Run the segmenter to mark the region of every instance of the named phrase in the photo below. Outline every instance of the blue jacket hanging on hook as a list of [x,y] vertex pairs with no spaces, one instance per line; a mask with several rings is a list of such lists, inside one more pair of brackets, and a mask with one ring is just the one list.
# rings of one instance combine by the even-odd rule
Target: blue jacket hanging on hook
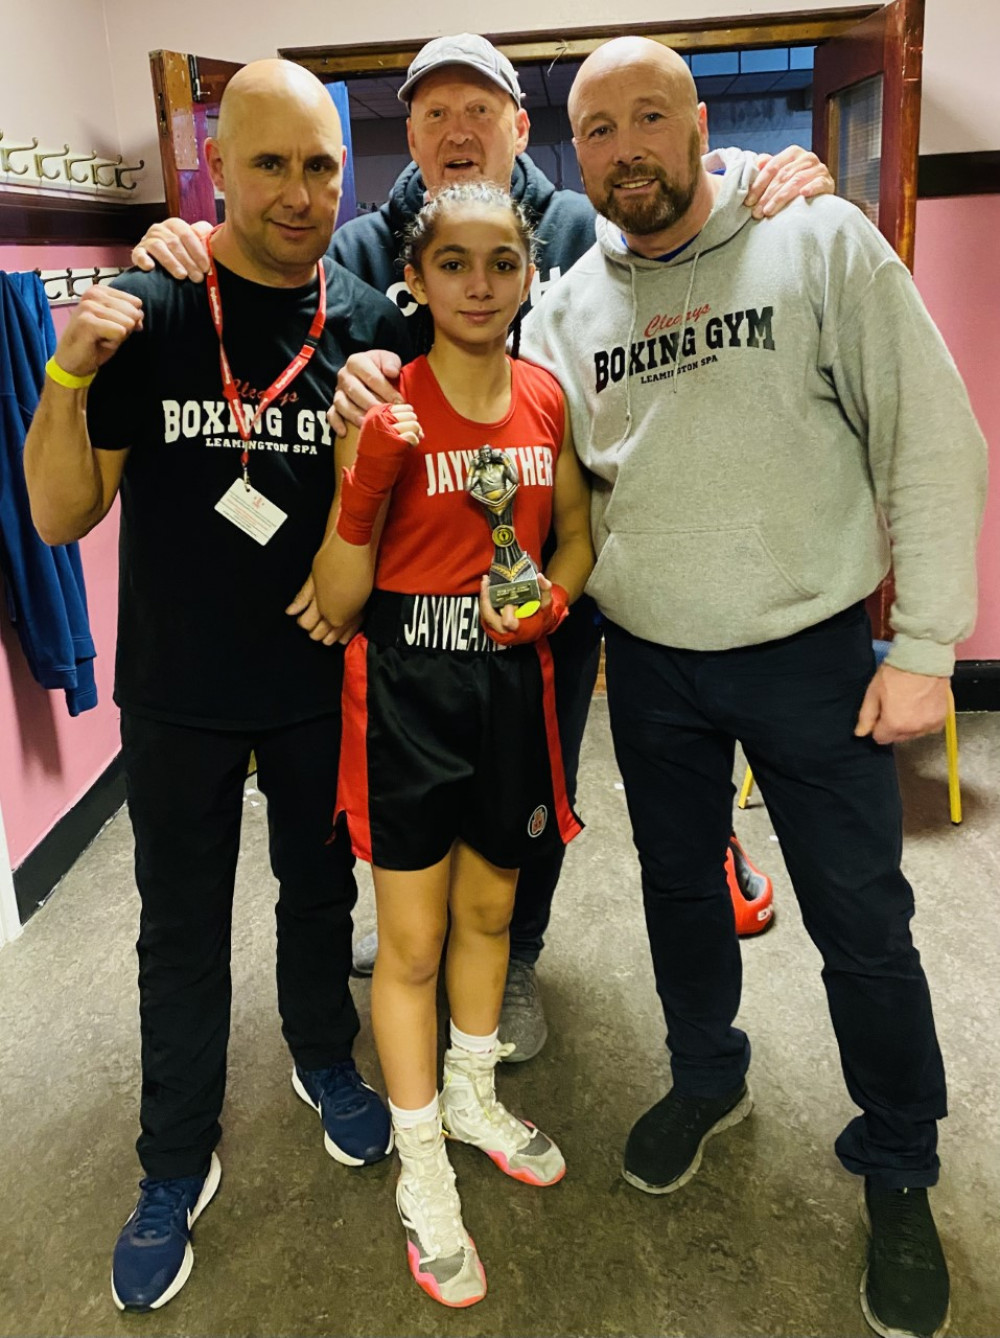
[[69,714],[75,716],[98,705],[93,666],[95,651],[90,631],[83,572],[77,543],[49,548],[39,537],[32,523],[23,467],[23,444],[44,381],[44,364],[55,349],[55,333],[43,285],[35,273],[0,273],[0,562],[4,574],[9,612],[33,676],[44,688],[65,690]]

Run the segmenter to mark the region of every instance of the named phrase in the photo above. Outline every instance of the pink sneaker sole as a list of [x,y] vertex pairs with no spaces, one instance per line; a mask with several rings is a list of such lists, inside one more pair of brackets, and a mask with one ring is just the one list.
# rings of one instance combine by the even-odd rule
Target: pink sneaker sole
[[466,1308],[483,1300],[487,1292],[486,1276],[481,1261],[476,1262],[482,1285],[481,1295],[470,1297],[461,1301],[449,1301],[442,1296],[438,1283],[431,1273],[421,1269],[419,1252],[413,1242],[408,1242],[407,1249],[409,1268],[414,1279],[422,1290],[435,1301],[449,1308]]
[[549,1180],[541,1180],[528,1169],[512,1169],[505,1154],[484,1149],[487,1155],[500,1170],[517,1181],[537,1187],[547,1187],[558,1183],[565,1176],[566,1170],[565,1164],[556,1176]]
[[[506,1155],[501,1152],[488,1149],[481,1149],[502,1172],[519,1182],[538,1187],[547,1187],[560,1182],[566,1174],[566,1168],[565,1163],[557,1175],[548,1180],[542,1180],[536,1176],[528,1169],[512,1169]],[[443,1130],[446,1139],[459,1142],[464,1141],[456,1138],[445,1126]],[[530,1129],[535,1129],[534,1124],[527,1120],[523,1120],[524,1125]]]

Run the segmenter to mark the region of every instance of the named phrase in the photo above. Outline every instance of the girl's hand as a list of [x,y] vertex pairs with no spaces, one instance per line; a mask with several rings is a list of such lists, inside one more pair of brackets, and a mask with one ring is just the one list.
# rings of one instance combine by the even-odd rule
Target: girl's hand
[[417,446],[422,439],[424,434],[415,411],[411,405],[403,403],[391,406],[390,412],[395,421],[395,432],[412,446]]
[[528,644],[555,630],[568,614],[566,591],[554,585],[539,572],[540,607],[533,615],[517,618],[515,605],[507,604],[498,612],[492,607],[489,596],[489,580],[487,575],[481,579],[480,594],[480,607],[481,619],[488,636],[501,645]]
[[370,543],[380,508],[389,495],[411,449],[417,445],[423,434],[412,405],[400,404],[395,406],[377,405],[366,414],[358,440],[356,457],[352,467],[344,469],[336,531],[345,542],[357,546],[364,546]]
[[[484,627],[498,633],[517,633],[525,620],[517,618],[515,605],[510,604],[504,605],[500,611],[494,609],[489,596],[489,576],[485,575],[481,578],[480,595],[480,606],[481,620]],[[541,595],[541,607],[539,612],[543,612],[551,603],[551,583],[539,572],[538,582]]]
[[494,609],[489,597],[489,579],[487,575],[483,575],[480,582],[479,602],[481,623],[486,630],[501,633],[508,629],[504,620],[508,612],[513,619],[513,606],[505,605],[499,612]]

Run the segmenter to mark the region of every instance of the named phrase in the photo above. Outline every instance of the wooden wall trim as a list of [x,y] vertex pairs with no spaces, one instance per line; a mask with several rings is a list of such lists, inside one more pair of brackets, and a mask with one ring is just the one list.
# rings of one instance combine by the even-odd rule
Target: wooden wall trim
[[125,801],[125,781],[122,761],[119,753],[92,785],[31,852],[12,874],[22,925],[44,903],[58,883]]
[[1000,151],[923,155],[918,159],[918,199],[1000,194]]
[[1000,660],[970,660],[957,662],[952,685],[957,711],[991,711],[1000,710]]
[[[736,17],[705,20],[695,25],[688,21],[629,25],[628,34],[651,37],[679,50],[704,50],[777,45],[810,44],[835,37],[882,7],[877,3],[843,9],[788,12],[749,19]],[[414,38],[380,43],[281,48],[279,54],[310,69],[321,78],[346,77],[404,71],[427,39]],[[486,33],[490,41],[514,62],[581,59],[610,38],[623,34],[621,25],[588,26],[559,33]]]
[[50,195],[43,192],[18,194],[0,192],[0,244],[25,244],[134,245],[152,223],[167,217],[164,203],[134,204],[119,204]]

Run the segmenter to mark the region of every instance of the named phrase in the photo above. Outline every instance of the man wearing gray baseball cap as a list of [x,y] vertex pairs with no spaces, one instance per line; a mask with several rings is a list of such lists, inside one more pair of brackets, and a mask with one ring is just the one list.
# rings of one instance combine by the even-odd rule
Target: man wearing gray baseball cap
[[[378,210],[346,222],[335,232],[329,254],[348,270],[394,300],[406,317],[419,310],[403,278],[399,254],[403,231],[429,197],[447,185],[487,179],[507,188],[529,213],[539,245],[538,269],[523,314],[594,244],[595,210],[583,193],[556,188],[526,153],[530,124],[517,74],[511,62],[482,36],[464,33],[434,38],[422,47],[409,67],[398,97],[408,106],[407,141],[412,160],[395,181],[388,199]],[[563,847],[521,869],[510,933],[510,964],[500,1026],[501,1040],[514,1045],[511,1061],[531,1059],[546,1042],[547,1026],[535,974],[561,870]],[[598,668],[600,632],[593,603],[583,596],[574,606],[574,614],[551,640],[560,734],[568,795],[574,801],[580,748]],[[832,191],[833,181],[816,155],[793,146],[765,162],[744,202],[757,216],[776,212],[797,198]],[[201,279],[209,264],[197,230],[178,219],[153,225],[132,254],[133,264],[148,270],[155,260],[176,278]],[[753,869],[734,838],[727,863],[733,897],[753,898],[768,881]],[[361,414],[374,397],[391,393],[376,367],[354,379]],[[374,931],[355,944],[354,965],[359,974],[371,974],[378,947]],[[726,150],[705,160],[710,170],[724,169]]]
[[594,210],[582,192],[556,189],[526,153],[530,124],[517,74],[511,62],[482,36],[466,33],[432,39],[416,54],[397,96],[408,108],[407,139],[412,161],[395,182],[387,202],[376,211],[343,224],[330,253],[374,287],[390,296],[407,316],[415,314],[417,305],[405,283],[397,260],[400,234],[428,197],[447,185],[486,179],[504,187],[530,211],[540,246],[539,270],[529,302],[533,302],[593,244]]
[[418,82],[438,69],[457,64],[477,70],[511,96],[519,108],[523,97],[515,69],[507,57],[483,37],[475,34],[464,33],[453,36],[445,36],[433,39],[423,47],[409,67],[406,80],[399,90],[398,98],[409,106],[412,91]]

